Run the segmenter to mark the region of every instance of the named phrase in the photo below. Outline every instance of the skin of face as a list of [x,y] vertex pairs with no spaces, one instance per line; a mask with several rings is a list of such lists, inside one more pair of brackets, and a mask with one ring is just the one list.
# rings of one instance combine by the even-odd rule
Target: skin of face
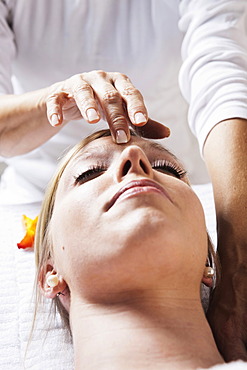
[[[72,296],[77,295],[91,301],[116,300],[122,295],[135,291],[180,291],[198,295],[199,288],[207,255],[207,237],[203,210],[199,200],[189,185],[185,176],[180,179],[173,174],[157,167],[157,163],[165,161],[181,169],[181,164],[167,151],[162,149],[142,138],[132,137],[129,143],[124,145],[115,145],[109,136],[90,142],[67,166],[59,183],[50,229],[53,247],[54,267],[67,283]],[[80,174],[93,168],[103,166],[103,170],[89,175],[85,180],[79,182],[75,180]],[[115,202],[113,197],[121,193]],[[140,181],[136,187],[136,181]],[[126,190],[126,186],[131,188]]]

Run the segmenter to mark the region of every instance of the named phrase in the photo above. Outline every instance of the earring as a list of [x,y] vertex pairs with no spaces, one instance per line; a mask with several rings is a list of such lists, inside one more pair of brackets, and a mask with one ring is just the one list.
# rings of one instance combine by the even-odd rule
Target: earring
[[47,285],[52,288],[57,286],[59,282],[58,276],[56,273],[55,275],[53,274],[51,275],[49,275],[46,280]]
[[209,266],[206,266],[204,270],[204,274],[203,274],[205,278],[213,278],[215,272],[213,268]]
[[61,296],[65,296],[66,295],[62,292],[58,292],[57,295],[58,296],[63,295]]

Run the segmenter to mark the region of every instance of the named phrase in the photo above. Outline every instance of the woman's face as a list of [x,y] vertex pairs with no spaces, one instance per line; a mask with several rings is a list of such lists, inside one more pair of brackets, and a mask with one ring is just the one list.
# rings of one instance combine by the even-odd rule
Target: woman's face
[[63,276],[73,294],[96,296],[100,294],[112,294],[122,290],[159,288],[170,285],[183,287],[185,283],[198,291],[207,255],[207,237],[202,207],[195,194],[187,183],[185,172],[178,160],[165,149],[155,143],[133,136],[130,142],[124,145],[115,145],[110,137],[103,137],[93,141],[83,148],[77,156],[72,159],[66,168],[59,183],[51,224],[51,234],[54,252],[54,265],[59,274]]

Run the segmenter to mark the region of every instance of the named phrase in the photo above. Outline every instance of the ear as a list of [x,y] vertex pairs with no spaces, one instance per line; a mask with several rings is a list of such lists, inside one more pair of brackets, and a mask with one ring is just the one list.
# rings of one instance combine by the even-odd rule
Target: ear
[[41,291],[43,295],[47,298],[54,298],[60,292],[64,291],[67,286],[66,282],[65,281],[62,277],[63,276],[58,276],[58,284],[54,287],[50,287],[47,283],[47,278],[52,275],[56,275],[57,273],[52,263],[48,262],[46,266],[41,269],[38,277],[39,285]]

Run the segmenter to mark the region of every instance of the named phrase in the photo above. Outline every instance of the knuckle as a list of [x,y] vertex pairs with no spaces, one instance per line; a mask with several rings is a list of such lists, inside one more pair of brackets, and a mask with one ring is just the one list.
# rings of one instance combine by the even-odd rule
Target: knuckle
[[126,74],[118,72],[112,72],[112,74],[115,78],[115,79],[119,78],[129,81],[129,78]]
[[105,78],[107,74],[105,71],[101,70],[97,70],[95,71],[94,71],[96,75],[100,76],[101,77]]
[[129,78],[126,74],[120,73],[120,76],[125,79],[128,80],[129,80]]
[[52,104],[56,105],[60,103],[64,97],[64,92],[60,91],[61,92],[55,92],[49,95],[46,99],[46,103],[47,105]]
[[121,127],[125,125],[126,125],[126,118],[121,114],[114,114],[113,116],[112,114],[111,121],[112,125],[116,128],[117,127]]
[[109,91],[105,91],[105,93],[104,93],[102,98],[104,102],[104,103],[115,104],[113,103],[118,103],[121,98],[120,95],[117,90],[107,90]]
[[77,84],[79,82],[83,79],[83,74],[78,74],[74,75],[67,79],[66,82],[67,84],[71,85],[71,83],[73,84]]
[[138,89],[133,86],[127,86],[129,87],[125,87],[122,92],[122,95],[125,96],[138,96],[139,98],[140,93]]
[[82,82],[80,84],[76,84],[74,87],[74,92],[75,94],[84,93],[91,93],[91,86],[89,84]]
[[101,77],[101,78],[105,78],[107,74],[105,71],[101,70],[95,70],[85,73],[86,76],[94,78]]
[[130,81],[129,77],[125,74],[121,73],[118,74],[125,80],[130,82]]

